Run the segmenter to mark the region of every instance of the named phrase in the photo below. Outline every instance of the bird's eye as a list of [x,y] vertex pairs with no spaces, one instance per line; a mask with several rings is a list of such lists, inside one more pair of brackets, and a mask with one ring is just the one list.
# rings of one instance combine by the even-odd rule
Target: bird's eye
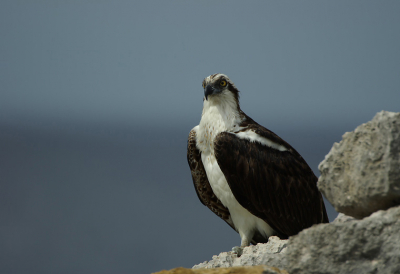
[[227,85],[227,82],[224,80],[220,82],[220,85],[224,87],[225,86]]
[[204,90],[205,86],[205,85],[203,81],[202,86]]

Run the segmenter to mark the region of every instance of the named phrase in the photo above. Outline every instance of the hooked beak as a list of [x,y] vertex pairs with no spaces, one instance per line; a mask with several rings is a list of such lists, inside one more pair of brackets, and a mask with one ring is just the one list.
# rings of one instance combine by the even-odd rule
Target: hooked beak
[[204,90],[204,94],[207,101],[208,100],[208,96],[214,93],[214,89],[209,85],[208,84]]

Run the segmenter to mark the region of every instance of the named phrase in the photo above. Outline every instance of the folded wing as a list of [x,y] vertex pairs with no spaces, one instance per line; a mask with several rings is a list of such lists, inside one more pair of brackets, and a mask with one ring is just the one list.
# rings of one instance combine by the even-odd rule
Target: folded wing
[[257,141],[251,141],[243,137],[243,133],[239,136],[234,133],[223,132],[216,136],[214,143],[216,159],[237,201],[251,213],[267,222],[278,234],[282,238],[297,234],[298,232],[315,224],[328,221],[327,215],[322,196],[316,186],[317,178],[300,154],[278,136],[265,128],[258,125],[251,132],[285,146],[287,150],[282,151]]

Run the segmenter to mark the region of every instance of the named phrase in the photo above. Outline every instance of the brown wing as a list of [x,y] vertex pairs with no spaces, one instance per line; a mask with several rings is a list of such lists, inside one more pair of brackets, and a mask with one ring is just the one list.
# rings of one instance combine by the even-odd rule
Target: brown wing
[[[317,178],[302,157],[288,144],[288,151],[280,151],[264,145],[258,142],[252,142],[238,138],[234,134],[223,132],[218,135],[214,142],[216,159],[235,197],[239,203],[253,214],[267,222],[277,232],[280,237],[286,238],[297,233],[306,228],[318,223],[328,222],[327,216],[322,196],[316,186]],[[278,138],[287,145],[280,137],[258,125],[257,132],[263,131],[262,136],[266,138],[271,135],[271,139]]]
[[231,220],[229,211],[221,202],[216,196],[213,192],[211,186],[209,182],[201,159],[201,155],[200,151],[196,148],[196,132],[193,130],[191,130],[188,140],[187,154],[187,158],[188,162],[190,168],[195,189],[198,196],[201,202],[217,215],[229,224],[232,228],[236,230]]

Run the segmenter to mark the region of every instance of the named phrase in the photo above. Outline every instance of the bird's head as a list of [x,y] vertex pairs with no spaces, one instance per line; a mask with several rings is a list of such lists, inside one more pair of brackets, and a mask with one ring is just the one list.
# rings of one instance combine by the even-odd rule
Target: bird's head
[[204,79],[202,84],[204,91],[205,99],[208,100],[211,98],[216,98],[224,96],[229,96],[229,97],[233,96],[238,103],[239,97],[239,92],[235,85],[234,84],[227,76],[223,74],[218,73],[209,76]]

